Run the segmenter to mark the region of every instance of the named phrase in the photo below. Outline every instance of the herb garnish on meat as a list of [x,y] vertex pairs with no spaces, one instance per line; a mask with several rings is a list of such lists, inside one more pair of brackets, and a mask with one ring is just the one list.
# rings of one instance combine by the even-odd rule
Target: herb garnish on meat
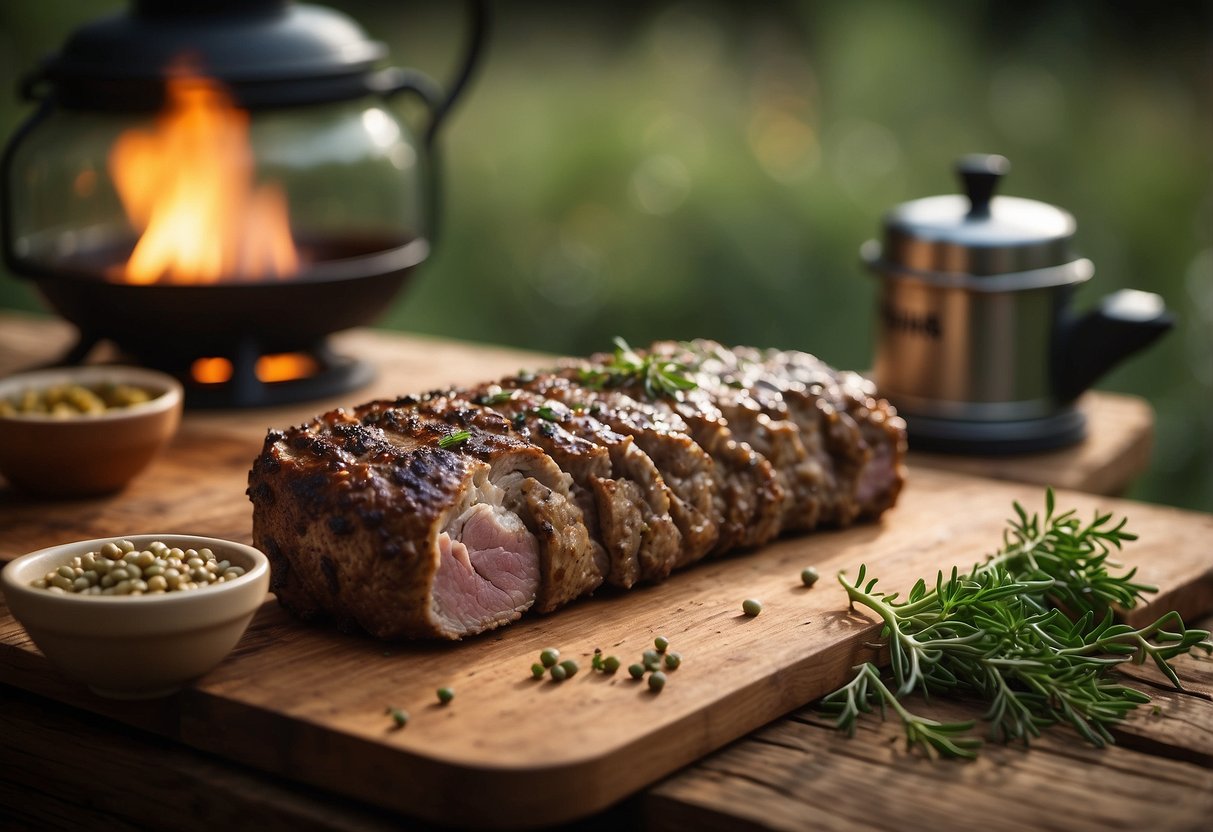
[[675,397],[678,392],[695,389],[698,385],[688,374],[688,368],[683,364],[651,353],[642,357],[631,348],[623,338],[617,336],[614,340],[616,347],[612,359],[604,365],[583,367],[579,372],[579,382],[593,389],[614,388],[637,384],[641,387],[648,398]]

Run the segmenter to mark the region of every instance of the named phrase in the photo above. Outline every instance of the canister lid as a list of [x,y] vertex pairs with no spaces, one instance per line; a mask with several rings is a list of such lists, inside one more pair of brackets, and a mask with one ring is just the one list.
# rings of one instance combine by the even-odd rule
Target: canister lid
[[1030,199],[993,195],[1001,179],[1011,168],[1006,158],[998,155],[973,154],[961,158],[955,166],[966,195],[940,195],[903,203],[887,213],[884,223],[884,243],[879,257],[885,267],[923,273],[982,276],[1025,272],[1064,265],[1076,259],[1071,245],[1077,224],[1070,213],[1055,206]]

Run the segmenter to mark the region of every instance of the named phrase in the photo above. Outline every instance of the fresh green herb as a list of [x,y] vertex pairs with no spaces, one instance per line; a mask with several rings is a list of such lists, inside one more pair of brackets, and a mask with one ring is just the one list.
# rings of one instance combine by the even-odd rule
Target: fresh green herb
[[545,405],[536,408],[532,408],[531,412],[539,418],[549,422],[557,422],[562,421],[562,418],[551,406]]
[[440,703],[445,705],[452,701],[455,695],[454,690],[449,687],[439,687],[436,692],[437,697]]
[[677,652],[667,652],[664,657],[664,665],[667,670],[673,670],[678,668],[681,663],[681,654]]
[[638,663],[634,663],[628,667],[628,671],[632,678],[638,680],[643,677],[646,670],[645,665]]
[[648,398],[675,397],[682,391],[695,389],[698,385],[688,374],[686,366],[676,361],[652,354],[642,357],[621,338],[617,336],[614,340],[616,347],[612,359],[604,365],[583,367],[579,372],[579,382],[592,389],[614,388],[638,383]]
[[549,668],[555,665],[559,658],[560,653],[558,649],[554,648],[547,648],[540,652],[540,661],[545,668]]
[[406,725],[409,719],[409,714],[405,711],[401,709],[388,706],[385,710],[385,714],[390,715],[396,729],[401,729]]
[[648,682],[649,688],[654,692],[660,692],[665,685],[667,680],[666,674],[661,671],[655,671],[650,674]]
[[663,636],[657,636],[654,640],[654,644],[658,652],[664,653],[669,645],[669,640]]
[[742,604],[742,609],[745,615],[752,617],[756,617],[762,612],[763,606],[760,600],[754,599],[745,599]]
[[495,393],[478,396],[474,401],[478,404],[491,406],[503,403],[511,400],[517,391],[504,389]]
[[443,449],[448,449],[465,442],[473,436],[469,430],[462,430],[443,437],[438,442],[439,447]]
[[591,661],[591,666],[592,670],[602,671],[603,667],[603,658],[601,648],[595,648]]
[[862,565],[854,581],[838,576],[852,603],[871,609],[884,623],[881,638],[887,640],[893,686],[889,686],[873,664],[861,665],[854,680],[824,700],[826,709],[836,713],[838,727],[852,734],[860,714],[889,704],[903,722],[909,746],[946,756],[972,757],[981,740],[965,735],[973,723],[941,723],[909,713],[899,700],[914,691],[927,695],[952,692],[980,698],[989,705],[984,715],[990,740],[1027,742],[1045,727],[1068,723],[1091,745],[1102,746],[1114,741],[1107,728],[1150,697],[1111,679],[1111,671],[1121,662],[1152,660],[1178,690],[1183,688],[1168,660],[1198,648],[1213,653],[1208,631],[1188,629],[1175,611],[1140,629],[1114,622],[1113,607],[1133,608],[1153,587],[1133,581],[1135,570],[1113,576],[1110,554],[1135,537],[1109,514],[1097,514],[1089,524],[1082,523],[1073,511],[1056,514],[1053,491],[1047,491],[1044,515],[1029,515],[1017,502],[1001,549],[967,573],[938,574],[932,588],[920,579],[901,602],[895,593],[880,592]]
[[813,586],[819,580],[819,574],[817,569],[810,566],[802,570],[800,577],[804,586],[809,587]]

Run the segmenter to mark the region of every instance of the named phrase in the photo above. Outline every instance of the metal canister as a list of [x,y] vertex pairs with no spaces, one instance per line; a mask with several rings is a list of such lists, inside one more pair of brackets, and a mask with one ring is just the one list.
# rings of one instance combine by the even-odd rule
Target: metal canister
[[1131,290],[1115,293],[1082,317],[1069,310],[1074,290],[1093,276],[1093,263],[1074,252],[1075,219],[1068,211],[1039,201],[993,195],[1002,176],[1010,170],[1006,158],[992,154],[963,157],[956,166],[966,195],[933,196],[898,205],[885,216],[882,239],[865,242],[860,254],[880,280],[874,373],[877,386],[907,420],[912,448],[977,453],[1037,451],[1079,442],[1085,435],[1085,418],[1074,401],[1104,372],[1123,357],[1154,340],[1171,326],[1172,320],[1159,296]]

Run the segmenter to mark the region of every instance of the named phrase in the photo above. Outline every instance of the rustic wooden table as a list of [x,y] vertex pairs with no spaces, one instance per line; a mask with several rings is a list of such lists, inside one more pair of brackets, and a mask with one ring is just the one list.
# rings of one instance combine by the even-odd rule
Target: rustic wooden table
[[[1206,829],[1213,805],[1213,663],[1193,657],[1180,663],[1190,694],[1172,692],[1152,673],[1135,668],[1128,681],[1153,695],[1156,706],[1140,710],[1116,732],[1118,746],[1101,750],[1086,747],[1069,732],[1055,731],[1026,749],[992,746],[974,763],[932,762],[905,751],[895,724],[866,721],[855,739],[843,738],[809,708],[793,712],[581,824],[578,828],[733,829],[949,828],[979,824],[992,829],[1094,828]],[[262,829],[423,829],[423,823],[195,750],[168,738],[62,703],[73,700],[0,683],[0,754],[5,772],[0,781],[0,820],[6,828],[137,828],[214,829],[219,824]],[[1097,493],[1118,493],[1148,461],[1152,418],[1147,404],[1131,397],[1092,394],[1082,402],[1091,423],[1091,439],[1076,448],[1028,457],[977,459],[914,455],[914,467],[937,467]],[[461,344],[360,330],[340,336],[339,349],[372,358],[380,368],[379,379],[357,399],[408,392],[437,375],[454,380],[479,378],[478,353]],[[125,502],[57,504],[27,503],[0,486],[0,556],[6,559],[30,548],[138,521]],[[54,358],[71,342],[71,330],[58,322],[0,313],[0,376]],[[266,411],[189,413],[182,433],[224,434],[255,452],[266,424],[285,424],[323,408],[323,402]],[[168,453],[202,458],[206,450],[184,441]],[[497,351],[497,358],[533,366],[536,355]],[[929,703],[943,717],[967,711],[962,704]],[[207,528],[220,536],[248,538],[247,527]],[[195,509],[204,520],[209,507],[201,497]]]

